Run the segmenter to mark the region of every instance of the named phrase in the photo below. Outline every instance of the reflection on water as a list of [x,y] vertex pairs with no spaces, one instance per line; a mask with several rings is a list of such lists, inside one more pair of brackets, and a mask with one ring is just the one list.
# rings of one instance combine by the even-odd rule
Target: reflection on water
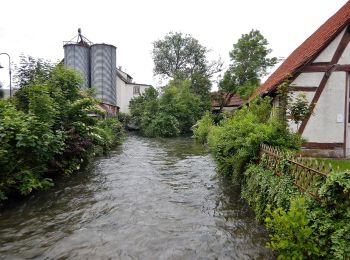
[[194,143],[190,138],[162,139],[147,139],[131,135],[123,145],[115,150],[108,157],[97,160],[91,170],[60,181],[54,189],[36,194],[21,202],[2,210],[0,214],[0,259],[21,259],[25,258],[42,259],[77,259],[246,259],[273,259],[272,253],[264,247],[268,235],[254,218],[253,213],[240,198],[238,187],[233,186],[226,180],[216,177],[214,163],[211,157],[200,144]]

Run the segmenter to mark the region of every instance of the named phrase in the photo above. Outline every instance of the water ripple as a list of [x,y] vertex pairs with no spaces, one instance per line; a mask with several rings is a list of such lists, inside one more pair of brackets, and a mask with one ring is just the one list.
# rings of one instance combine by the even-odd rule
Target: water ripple
[[184,259],[271,259],[274,255],[264,247],[267,235],[264,229],[256,221],[252,212],[240,198],[239,189],[227,181],[218,178],[215,172],[215,165],[211,157],[203,147],[187,138],[167,139],[147,139],[131,135],[123,145],[104,158],[97,160],[91,170],[60,181],[54,189],[36,194],[3,210],[0,215],[0,259]]

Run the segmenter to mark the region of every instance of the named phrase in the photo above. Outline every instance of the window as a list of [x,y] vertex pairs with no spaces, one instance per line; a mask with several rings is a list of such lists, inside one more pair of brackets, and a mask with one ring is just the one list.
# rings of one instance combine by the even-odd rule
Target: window
[[140,86],[134,86],[133,89],[133,94],[140,94]]

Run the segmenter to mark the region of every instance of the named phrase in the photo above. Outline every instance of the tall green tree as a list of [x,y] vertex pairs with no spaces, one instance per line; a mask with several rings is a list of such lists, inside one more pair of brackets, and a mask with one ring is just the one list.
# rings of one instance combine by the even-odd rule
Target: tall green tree
[[153,42],[153,48],[152,55],[154,63],[154,74],[163,78],[178,79],[184,79],[192,81],[191,82],[190,90],[203,96],[209,94],[211,86],[210,78],[216,73],[221,71],[222,63],[220,60],[216,61],[210,61],[207,59],[208,49],[200,44],[198,40],[189,35],[185,35],[180,32],[169,32],[163,39]]
[[14,82],[17,88],[20,88],[27,85],[34,84],[40,84],[50,79],[50,74],[53,70],[54,64],[48,60],[40,58],[36,58],[29,55],[20,54],[20,60],[19,65],[15,65],[14,74]]
[[225,72],[224,76],[219,85],[222,90],[234,92],[244,95],[249,95],[260,83],[262,77],[267,75],[269,68],[273,67],[279,60],[275,57],[268,57],[272,50],[268,46],[268,40],[261,34],[259,30],[252,30],[247,34],[243,34],[239,40],[233,45],[233,49],[229,53],[231,61],[229,69]]
[[141,133],[146,136],[153,137],[161,136],[164,137],[170,137],[189,133],[194,123],[203,115],[202,102],[200,95],[195,94],[189,90],[191,82],[188,80],[182,80],[176,79],[171,81],[170,81],[163,94],[159,97],[157,91],[153,88],[149,88],[141,95],[135,98],[130,101],[130,111],[133,124],[140,129]]

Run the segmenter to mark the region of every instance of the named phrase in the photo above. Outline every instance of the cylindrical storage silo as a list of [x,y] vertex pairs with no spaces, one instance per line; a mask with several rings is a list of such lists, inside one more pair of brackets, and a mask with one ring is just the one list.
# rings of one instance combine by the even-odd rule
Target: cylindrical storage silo
[[65,44],[64,47],[64,62],[65,66],[74,69],[79,73],[80,73],[83,79],[83,82],[82,87],[85,88],[89,88],[90,86],[90,47],[88,46],[83,45],[79,44]]
[[112,45],[104,44],[95,44],[91,46],[91,62],[90,60],[91,68],[91,86],[96,88],[96,97],[101,100],[101,102],[109,105],[116,106],[116,47]]

